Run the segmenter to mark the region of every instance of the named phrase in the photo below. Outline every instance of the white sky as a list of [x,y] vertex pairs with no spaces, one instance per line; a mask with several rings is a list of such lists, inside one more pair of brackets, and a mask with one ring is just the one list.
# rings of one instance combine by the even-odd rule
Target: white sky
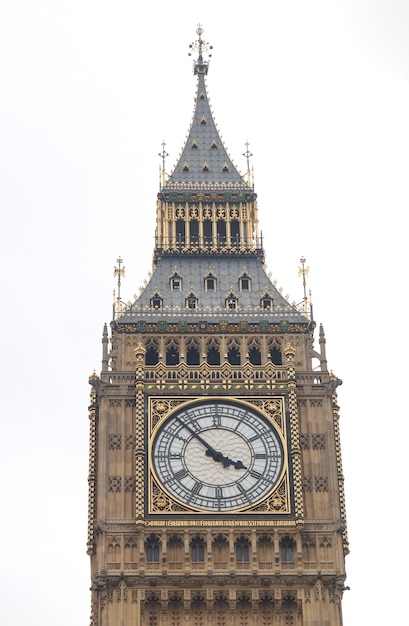
[[2,399],[0,620],[7,625],[69,626],[89,623],[89,566],[86,554],[89,373],[100,369],[102,326],[111,319],[114,263],[121,254],[127,267],[122,292],[125,301],[138,293],[151,265],[161,143],[165,139],[169,172],[180,153],[192,115],[196,84],[188,52],[198,21],[204,25],[204,38],[215,47],[207,80],[213,111],[227,149],[243,173],[245,141],[249,140],[268,268],[291,300],[302,300],[302,284],[296,273],[302,254],[308,261],[316,321],[325,325],[329,366],[345,382],[339,391],[346,496],[351,553],[347,560],[349,590],[344,597],[344,625],[354,626],[367,604],[365,622],[374,626],[403,622],[404,602],[397,589],[409,556],[404,526],[407,485],[407,408],[402,410],[407,382],[406,269],[409,145],[409,4],[404,0],[282,1],[154,2],[87,0],[12,0],[0,8],[0,223],[3,354],[1,361]]

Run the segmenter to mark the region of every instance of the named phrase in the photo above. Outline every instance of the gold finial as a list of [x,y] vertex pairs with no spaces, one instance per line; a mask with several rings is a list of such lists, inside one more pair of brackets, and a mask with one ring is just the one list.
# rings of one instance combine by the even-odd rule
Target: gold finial
[[120,267],[123,262],[122,257],[118,257],[117,261],[118,267],[114,266],[114,276],[117,276],[117,289],[116,306],[116,310],[117,314],[119,314],[121,310],[121,298],[120,294],[121,282],[121,276],[123,277],[125,274],[125,267]]
[[307,316],[308,315],[308,311],[307,302],[308,302],[306,289],[306,276],[308,276],[309,272],[309,267],[305,267],[305,264],[306,260],[303,256],[300,260],[301,265],[302,266],[298,268],[298,276],[302,276],[303,278],[303,302],[304,312]]

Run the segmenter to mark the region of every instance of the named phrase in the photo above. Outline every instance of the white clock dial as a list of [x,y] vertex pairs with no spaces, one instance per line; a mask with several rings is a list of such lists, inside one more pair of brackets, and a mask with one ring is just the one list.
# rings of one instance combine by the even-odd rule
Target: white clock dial
[[193,508],[213,512],[225,512],[243,509],[259,501],[270,492],[280,477],[283,466],[283,448],[279,435],[270,422],[257,412],[243,405],[228,402],[211,401],[193,405],[171,416],[159,428],[154,438],[152,449],[153,468],[164,489],[177,499]]

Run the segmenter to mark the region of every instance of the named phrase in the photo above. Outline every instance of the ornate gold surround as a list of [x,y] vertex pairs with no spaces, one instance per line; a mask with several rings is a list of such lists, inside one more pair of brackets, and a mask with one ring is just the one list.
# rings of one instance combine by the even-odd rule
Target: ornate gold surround
[[[213,513],[206,514],[178,501],[163,488],[155,475],[152,460],[152,444],[155,433],[160,425],[164,423],[176,410],[190,406],[194,403],[201,402],[209,398],[202,395],[185,397],[176,396],[150,395],[147,398],[146,442],[147,446],[146,478],[145,486],[146,490],[146,508],[145,513],[148,518],[175,519],[188,516],[197,517],[235,517],[224,513]],[[241,518],[248,515],[249,519],[257,517],[273,516],[278,519],[289,516],[293,513],[293,508],[290,484],[290,476],[289,421],[287,415],[288,411],[286,394],[253,397],[241,396],[211,396],[212,400],[227,400],[241,405],[250,407],[260,413],[272,426],[280,437],[284,452],[284,461],[282,471],[278,481],[270,492],[260,501],[239,511]]]

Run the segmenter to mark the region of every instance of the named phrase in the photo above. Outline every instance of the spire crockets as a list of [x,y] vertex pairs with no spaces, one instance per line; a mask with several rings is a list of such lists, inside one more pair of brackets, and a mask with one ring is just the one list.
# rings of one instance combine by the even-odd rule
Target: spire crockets
[[218,132],[209,103],[205,80],[210,63],[204,58],[204,52],[212,48],[202,38],[203,28],[199,25],[197,31],[198,39],[189,49],[197,51],[198,56],[194,64],[194,73],[197,77],[197,92],[194,113],[187,139],[177,163],[167,180],[163,181],[158,198],[155,262],[164,255],[197,254],[255,254],[259,259],[263,257],[261,241],[259,237],[256,196],[248,178],[241,175],[230,158]]

